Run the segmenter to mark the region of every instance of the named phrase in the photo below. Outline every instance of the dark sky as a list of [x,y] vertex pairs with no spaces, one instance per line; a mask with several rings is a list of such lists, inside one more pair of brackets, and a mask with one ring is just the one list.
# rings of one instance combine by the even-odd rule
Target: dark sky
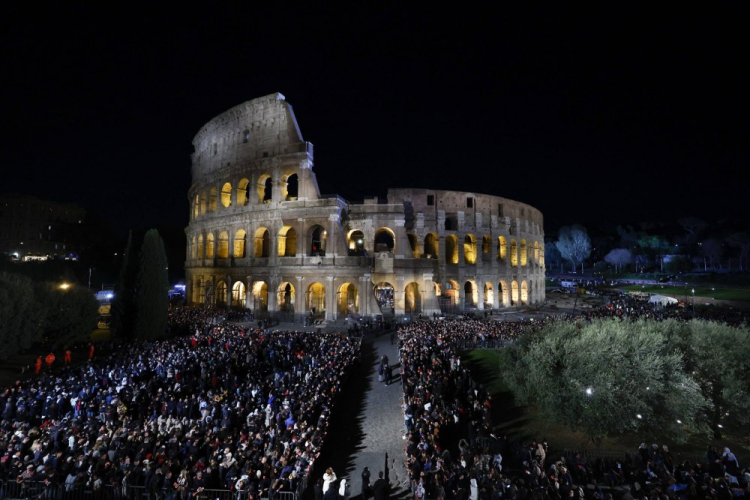
[[424,187],[482,192],[524,201],[543,210],[548,228],[578,222],[583,224],[693,214],[711,219],[748,213],[746,172],[750,148],[747,13],[732,3],[689,12],[684,4],[670,13],[623,4],[622,10],[550,11],[456,10],[434,11],[434,7],[406,8],[400,3],[355,2],[355,8],[322,10],[284,4],[276,9],[247,2],[235,7],[207,3],[198,11],[186,8],[139,11],[93,11],[66,6],[27,8],[5,7],[0,36],[0,113],[3,133],[0,189],[76,203],[113,221],[119,230],[167,224],[183,227],[188,221],[191,140],[205,122],[238,103],[278,91],[293,105],[303,136],[315,145],[315,167],[322,193],[337,193],[353,201],[368,195],[385,195],[387,187]]

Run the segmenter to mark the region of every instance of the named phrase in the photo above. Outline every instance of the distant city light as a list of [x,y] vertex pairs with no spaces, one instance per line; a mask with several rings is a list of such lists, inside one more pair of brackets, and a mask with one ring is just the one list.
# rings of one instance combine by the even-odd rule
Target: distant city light
[[636,414],[636,418],[638,419],[642,419],[642,415],[640,414]]
[[69,289],[71,285],[68,283],[62,283],[60,286],[61,289],[65,290]]
[[587,388],[585,392],[586,392],[587,395],[591,396],[593,393],[594,392],[592,388],[590,387],[588,388]]

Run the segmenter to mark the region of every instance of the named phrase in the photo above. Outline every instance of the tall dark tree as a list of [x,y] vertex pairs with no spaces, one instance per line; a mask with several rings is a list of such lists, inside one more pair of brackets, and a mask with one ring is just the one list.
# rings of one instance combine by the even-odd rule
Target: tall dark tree
[[134,331],[136,337],[150,339],[160,337],[166,332],[168,312],[168,265],[163,242],[157,230],[151,229],[145,234],[139,258],[139,269],[136,281],[136,290],[135,299],[136,313]]
[[29,347],[38,340],[41,333],[37,304],[35,298],[33,282],[28,277],[2,272],[0,276],[0,346],[0,359],[6,359]]
[[138,271],[137,260],[133,254],[132,230],[128,236],[127,242],[123,256],[119,277],[116,283],[114,296],[111,307],[112,321],[111,327],[114,335],[124,337],[128,337],[132,335],[135,316],[135,284]]

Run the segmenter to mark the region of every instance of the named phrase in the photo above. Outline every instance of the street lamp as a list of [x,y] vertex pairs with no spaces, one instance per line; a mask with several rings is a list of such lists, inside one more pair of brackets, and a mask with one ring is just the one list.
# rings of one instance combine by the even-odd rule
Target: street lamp
[[695,290],[694,287],[691,291],[692,293],[692,310],[693,318],[695,315]]
[[70,288],[71,285],[69,283],[63,282],[60,286],[60,287],[62,290],[66,290]]

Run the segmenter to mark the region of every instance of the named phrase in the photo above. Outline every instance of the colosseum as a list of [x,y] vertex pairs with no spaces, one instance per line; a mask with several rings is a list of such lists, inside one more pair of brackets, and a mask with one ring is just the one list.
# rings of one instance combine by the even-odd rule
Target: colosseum
[[374,197],[355,204],[338,195],[321,195],[313,168],[313,145],[303,140],[293,109],[278,92],[240,104],[209,121],[193,139],[192,184],[189,190],[190,222],[186,230],[188,244],[186,266],[188,301],[196,305],[250,308],[261,316],[274,316],[286,321],[330,321],[348,318],[399,318],[416,314],[457,313],[473,311],[510,310],[545,300],[543,215],[538,210],[526,204],[496,196],[477,193],[404,188],[389,188],[385,199]]

